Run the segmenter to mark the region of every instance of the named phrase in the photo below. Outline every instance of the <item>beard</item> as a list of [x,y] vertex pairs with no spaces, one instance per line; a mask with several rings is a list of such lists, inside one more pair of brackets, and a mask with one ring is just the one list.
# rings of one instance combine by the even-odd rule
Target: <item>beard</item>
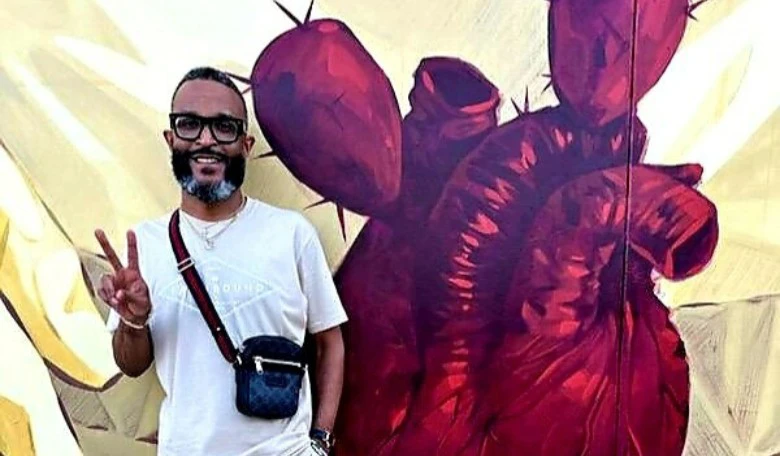
[[[190,151],[182,151],[174,150],[171,155],[171,163],[174,176],[182,189],[187,193],[197,198],[205,204],[214,204],[227,200],[233,193],[242,186],[245,174],[246,159],[242,156],[230,157],[207,148]],[[217,182],[202,182],[197,180],[193,174],[192,167],[193,157],[198,154],[211,156],[224,164],[224,178]]]

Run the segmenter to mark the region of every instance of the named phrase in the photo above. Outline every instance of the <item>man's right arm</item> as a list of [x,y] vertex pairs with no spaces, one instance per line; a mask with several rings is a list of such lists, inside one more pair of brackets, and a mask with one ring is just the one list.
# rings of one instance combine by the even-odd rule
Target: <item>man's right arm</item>
[[95,235],[113,269],[113,273],[104,274],[100,279],[100,285],[97,290],[99,297],[112,309],[109,315],[108,327],[113,333],[112,345],[115,362],[122,372],[131,377],[137,377],[143,374],[151,365],[153,358],[152,341],[148,323],[151,311],[151,302],[149,289],[141,274],[137,241],[135,233],[131,230],[127,232],[127,266],[124,266],[102,230],[96,230]]
[[136,329],[120,322],[113,335],[113,352],[115,361],[117,365],[124,374],[131,377],[137,377],[143,374],[150,366],[153,360],[153,354],[151,334],[147,325],[142,329]]

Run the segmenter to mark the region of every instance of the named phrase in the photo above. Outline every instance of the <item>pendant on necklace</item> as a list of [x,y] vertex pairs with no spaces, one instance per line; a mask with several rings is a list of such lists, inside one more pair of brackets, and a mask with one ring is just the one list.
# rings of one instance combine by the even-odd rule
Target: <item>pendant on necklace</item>
[[211,239],[207,239],[209,238],[205,239],[205,247],[207,250],[211,250],[212,249],[214,245],[214,241]]

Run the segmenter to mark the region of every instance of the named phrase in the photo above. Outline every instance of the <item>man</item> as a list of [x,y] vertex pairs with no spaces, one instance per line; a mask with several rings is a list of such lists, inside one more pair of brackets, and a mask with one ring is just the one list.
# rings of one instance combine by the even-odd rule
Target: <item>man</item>
[[247,132],[247,108],[241,93],[226,74],[210,68],[198,68],[189,72],[178,85],[172,100],[171,128],[163,133],[169,147],[174,175],[182,189],[179,227],[184,243],[234,346],[240,347],[243,340],[258,335],[284,336],[302,346],[306,331],[314,335],[317,347],[316,378],[318,406],[312,418],[312,390],[306,372],[297,411],[292,418],[266,419],[247,416],[236,410],[236,382],[232,365],[225,360],[179,271],[168,235],[169,215],[141,223],[127,233],[127,266],[123,265],[101,229],[95,234],[115,272],[102,278],[98,293],[112,308],[108,324],[113,333],[114,357],[120,369],[129,376],[138,377],[155,361],[157,375],[166,394],[161,407],[158,446],[159,455],[281,456],[327,454],[342,388],[344,347],[339,325],[348,320],[338,296],[315,229],[303,216],[244,196],[240,189],[244,178],[245,162],[255,140]]

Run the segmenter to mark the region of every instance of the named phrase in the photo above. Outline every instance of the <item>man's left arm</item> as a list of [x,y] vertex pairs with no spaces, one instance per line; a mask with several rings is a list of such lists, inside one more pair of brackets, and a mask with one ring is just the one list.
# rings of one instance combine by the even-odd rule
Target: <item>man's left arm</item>
[[340,327],[337,326],[314,335],[316,343],[316,385],[318,401],[318,406],[314,416],[313,429],[320,429],[331,433],[334,427],[342,391],[344,372],[344,345]]
[[316,440],[330,440],[336,420],[343,387],[345,350],[340,325],[346,322],[348,318],[339,297],[326,257],[316,232],[309,224],[306,239],[299,251],[298,270],[302,288],[308,304],[307,319],[307,331],[313,335],[316,347],[316,358],[313,382],[316,388],[317,404],[312,425],[312,437]]

